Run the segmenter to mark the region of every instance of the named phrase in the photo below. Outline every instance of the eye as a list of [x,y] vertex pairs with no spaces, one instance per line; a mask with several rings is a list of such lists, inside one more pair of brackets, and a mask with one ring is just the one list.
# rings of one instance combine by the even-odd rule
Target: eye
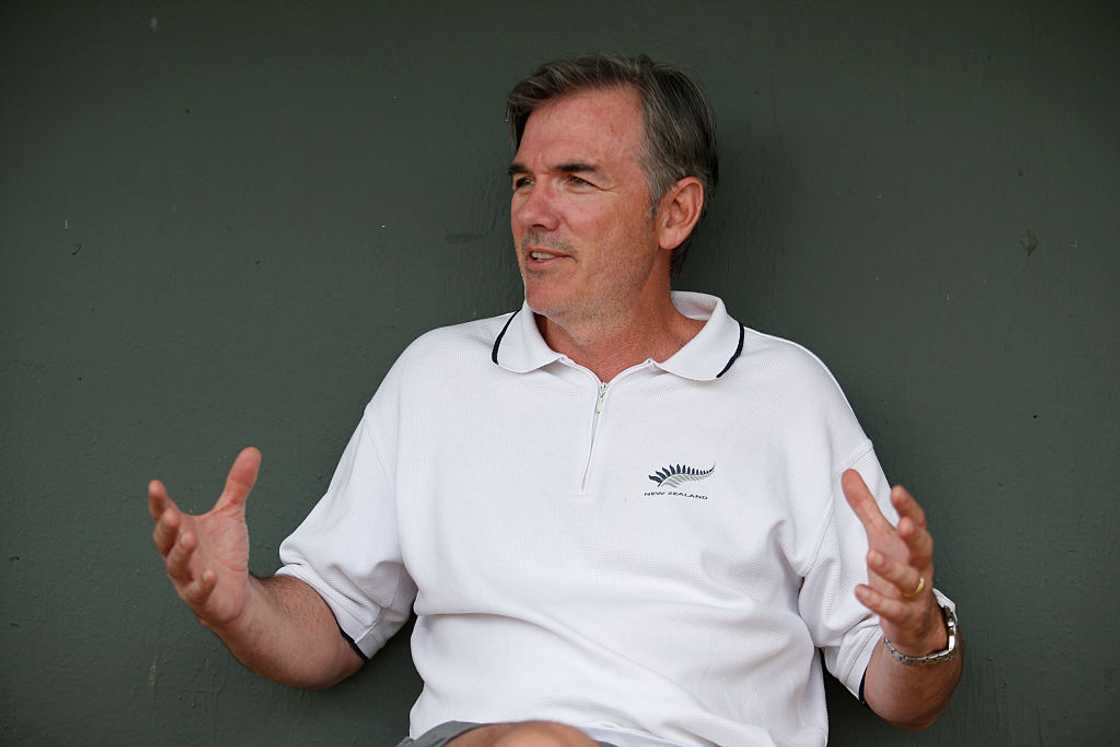
[[514,191],[520,190],[522,187],[531,186],[532,182],[531,178],[527,176],[518,176],[513,179],[513,187]]
[[570,185],[577,186],[593,186],[590,182],[580,177],[575,175],[569,174],[566,179]]

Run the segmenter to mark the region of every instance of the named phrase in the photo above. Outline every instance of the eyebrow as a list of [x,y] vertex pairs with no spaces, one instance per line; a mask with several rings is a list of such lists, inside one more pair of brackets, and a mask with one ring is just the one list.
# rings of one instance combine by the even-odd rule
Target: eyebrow
[[[602,171],[596,166],[589,163],[578,161],[571,161],[558,164],[551,168],[551,170],[566,173],[589,173],[598,175],[602,175]],[[519,162],[514,162],[508,167],[507,172],[509,176],[531,173],[529,168],[525,165]]]

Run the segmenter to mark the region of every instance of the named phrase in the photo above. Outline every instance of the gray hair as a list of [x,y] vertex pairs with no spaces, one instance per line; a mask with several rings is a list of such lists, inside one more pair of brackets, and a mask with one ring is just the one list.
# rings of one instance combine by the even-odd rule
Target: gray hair
[[[699,86],[680,70],[665,64],[655,62],[645,55],[631,58],[614,55],[594,55],[546,63],[514,86],[507,99],[506,114],[515,150],[519,147],[528,117],[540,106],[549,100],[580,91],[610,88],[632,88],[640,96],[644,123],[641,163],[647,175],[653,210],[672,185],[682,178],[694,176],[703,184],[704,198],[701,220],[706,213],[718,182],[718,161],[713,114]],[[691,236],[672,252],[672,273],[678,273],[691,240]]]

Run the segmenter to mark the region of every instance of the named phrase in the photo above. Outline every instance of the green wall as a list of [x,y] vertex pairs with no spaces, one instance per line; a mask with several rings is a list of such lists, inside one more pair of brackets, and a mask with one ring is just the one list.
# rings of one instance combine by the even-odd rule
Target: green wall
[[521,297],[508,237],[504,93],[542,59],[595,50],[646,52],[691,70],[713,98],[722,142],[724,185],[678,286],[716,293],[748,325],[797,340],[820,354],[841,381],[890,474],[924,499],[938,543],[938,583],[957,600],[970,651],[963,683],[946,717],[919,739],[883,726],[831,684],[832,745],[1099,745],[1120,740],[1115,713],[1120,664],[1117,529],[1120,236],[1120,23],[1113,3],[981,3],[981,9],[930,3],[687,2],[447,3],[127,3],[100,6],[4,2],[0,12],[0,742],[44,744],[394,744],[420,686],[401,635],[357,676],[330,692],[293,691],[245,673],[175,598],[151,544],[144,485],[159,476],[190,509],[209,507],[239,446],[258,444],[266,461],[249,509],[254,571],[274,570],[277,546],[322,492],[361,409],[399,350],[424,329],[515,308]]

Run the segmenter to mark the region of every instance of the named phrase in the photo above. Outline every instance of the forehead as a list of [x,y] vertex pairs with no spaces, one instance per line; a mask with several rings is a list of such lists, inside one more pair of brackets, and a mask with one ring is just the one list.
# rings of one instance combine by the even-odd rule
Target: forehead
[[527,120],[517,157],[518,161],[542,159],[546,162],[554,162],[592,158],[599,161],[615,160],[621,156],[636,157],[642,141],[643,123],[640,99],[636,91],[630,88],[611,88],[573,93],[547,102],[536,109]]

